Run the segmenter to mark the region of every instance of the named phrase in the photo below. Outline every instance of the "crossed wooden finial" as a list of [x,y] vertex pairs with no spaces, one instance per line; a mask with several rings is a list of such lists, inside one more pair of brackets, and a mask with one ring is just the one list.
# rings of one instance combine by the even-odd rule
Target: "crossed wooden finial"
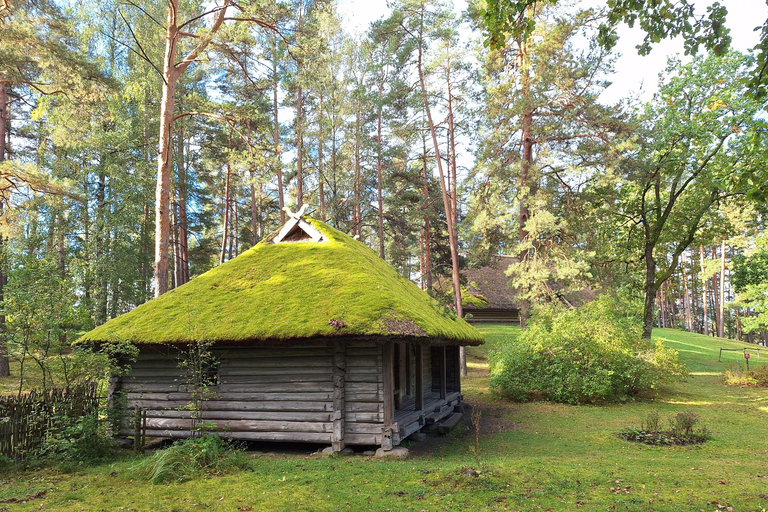
[[303,204],[298,211],[299,212],[294,213],[286,206],[283,207],[283,209],[291,219],[298,219],[303,216],[303,215],[306,210],[308,205],[307,204]]

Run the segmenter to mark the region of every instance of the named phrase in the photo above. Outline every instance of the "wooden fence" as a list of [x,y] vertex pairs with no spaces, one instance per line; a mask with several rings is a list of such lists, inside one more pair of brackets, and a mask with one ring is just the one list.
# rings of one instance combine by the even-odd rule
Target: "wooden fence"
[[36,391],[20,396],[0,397],[0,455],[17,459],[22,459],[35,453],[45,441],[55,435],[73,420],[88,415],[97,415],[99,403],[96,383],[82,385],[66,389],[53,389],[40,392]]

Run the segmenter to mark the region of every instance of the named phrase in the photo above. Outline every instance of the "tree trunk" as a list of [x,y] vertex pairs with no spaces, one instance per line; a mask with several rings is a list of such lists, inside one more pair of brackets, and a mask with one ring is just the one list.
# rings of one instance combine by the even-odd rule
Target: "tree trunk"
[[303,128],[302,124],[303,118],[303,94],[302,87],[299,85],[297,92],[296,122],[297,150],[297,210],[300,209],[303,204],[304,189],[303,166]]
[[383,218],[382,174],[382,107],[383,81],[379,81],[379,100],[377,120],[377,189],[378,211],[379,250],[379,255],[381,259],[385,259],[384,225]]
[[251,219],[252,241],[255,246],[260,240],[260,235],[258,229],[258,220],[260,216],[258,211],[255,190],[256,186],[254,182],[255,180],[255,171],[252,169],[249,170],[251,180],[250,187],[250,203]]
[[353,224],[352,231],[353,235],[361,236],[361,191],[360,146],[361,142],[360,129],[360,105],[358,100],[355,100],[355,159],[354,190],[353,215]]
[[700,245],[700,266],[702,290],[702,307],[703,311],[702,328],[702,334],[709,335],[708,307],[707,290],[707,284],[706,280],[704,276],[704,250],[703,245]]
[[693,332],[693,326],[692,303],[691,294],[688,285],[688,280],[686,272],[686,254],[684,251],[681,255],[681,272],[684,289],[683,303],[684,307],[684,314],[686,329],[689,331]]
[[[435,126],[432,116],[427,93],[422,63],[423,45],[423,41],[419,40],[417,68],[424,106],[433,143],[441,188],[441,192],[448,230],[449,243],[452,263],[453,285],[456,313],[461,319],[463,316],[460,282],[457,241],[450,200],[449,200],[446,188],[445,175],[443,171],[442,161]],[[423,27],[423,19],[424,11],[422,6],[420,22],[420,37]]]
[[[720,337],[720,327],[721,323],[719,297],[718,291],[719,287],[718,278],[718,273],[716,272],[712,278],[712,291],[711,291],[713,300],[715,317],[715,330],[714,335]],[[717,250],[714,245],[712,248],[712,259],[717,261]]]
[[[7,133],[9,130],[8,103],[6,88],[6,83],[0,81],[0,162],[4,162],[7,149]],[[0,378],[10,376],[10,370],[8,356],[8,351],[4,336],[7,329],[6,322],[6,318],[3,308],[0,308]],[[5,252],[5,238],[0,233],[0,305],[2,305],[4,298],[5,285],[7,284]],[[4,200],[0,197],[0,218],[3,214],[4,206]]]
[[321,90],[319,97],[319,106],[318,129],[318,177],[320,218],[324,223],[326,220],[325,194],[324,189],[324,167],[323,169],[324,160],[323,143],[324,145],[323,134],[323,127],[322,123],[323,115],[323,102],[324,96]]
[[719,297],[719,310],[717,330],[718,330],[718,337],[724,338],[725,334],[725,319],[724,315],[725,295],[725,269],[726,247],[726,242],[724,238],[721,245],[721,263]]
[[[422,273],[422,278],[424,282],[425,289],[428,291],[432,290],[431,244],[430,222],[428,210],[425,211],[423,233],[424,246],[422,252],[424,260],[424,267]],[[426,141],[423,137],[423,164],[422,168],[423,176],[423,192],[425,204],[427,209],[430,201],[428,182],[427,165]]]
[[155,262],[154,266],[155,298],[168,291],[168,286],[170,219],[171,155],[171,137],[176,86],[179,75],[175,66],[177,47],[178,30],[176,17],[179,5],[179,0],[169,0],[169,6],[167,18],[166,45],[164,60],[162,94],[160,118],[159,145],[157,164],[157,179],[155,197]]
[[272,62],[273,84],[273,134],[275,154],[275,163],[278,187],[278,194],[281,226],[285,224],[285,207],[281,158],[280,135],[279,130],[278,107],[278,86],[277,63],[277,36],[273,34],[273,57]]
[[176,185],[176,201],[177,205],[175,210],[176,218],[176,242],[174,266],[176,286],[183,285],[189,281],[188,235],[187,202],[187,185],[186,167],[184,157],[184,136],[179,132],[177,140],[177,167],[178,173]]
[[227,242],[228,238],[229,222],[230,187],[231,165],[227,162],[226,170],[225,187],[224,191],[223,204],[222,238],[222,242],[220,254],[220,264],[224,263],[226,255]]
[[645,282],[644,286],[645,292],[643,316],[643,329],[642,338],[651,340],[655,308],[654,302],[657,290],[656,279],[656,264],[653,255],[653,248],[648,244],[645,249],[645,263],[646,269]]

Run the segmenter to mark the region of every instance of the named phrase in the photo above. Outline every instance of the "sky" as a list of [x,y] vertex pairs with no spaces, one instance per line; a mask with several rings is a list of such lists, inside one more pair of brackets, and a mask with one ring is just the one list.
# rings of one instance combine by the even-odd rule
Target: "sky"
[[[601,96],[601,102],[614,103],[628,96],[635,96],[644,101],[648,101],[657,89],[658,74],[666,67],[667,58],[676,54],[684,55],[682,39],[664,40],[654,45],[653,49],[648,56],[638,56],[635,46],[642,42],[644,33],[638,28],[631,29],[625,26],[619,29],[619,41],[615,52],[621,54],[615,65],[615,74],[609,78],[613,83]],[[754,28],[763,23],[768,17],[768,6],[765,0],[720,0],[720,4],[726,7],[728,11],[726,26],[731,29],[732,48],[744,52],[755,46],[759,39],[759,32],[755,32]],[[385,0],[340,0],[338,8],[340,14],[346,21],[345,25],[353,31],[364,32],[370,23],[389,13]],[[713,2],[709,0],[696,0],[697,11],[705,12],[706,7]],[[465,0],[454,1],[457,12],[467,7]],[[596,6],[605,3],[598,0],[586,0],[583,4]]]

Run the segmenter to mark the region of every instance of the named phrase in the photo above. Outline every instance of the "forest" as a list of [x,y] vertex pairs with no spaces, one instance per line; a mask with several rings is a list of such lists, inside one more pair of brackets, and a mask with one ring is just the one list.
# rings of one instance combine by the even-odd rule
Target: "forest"
[[363,241],[397,270],[462,315],[462,305],[473,299],[464,270],[485,266],[498,254],[517,257],[506,273],[525,317],[537,304],[561,302],[574,306],[608,291],[633,298],[642,309],[645,338],[658,326],[753,342],[767,339],[768,239],[765,234],[766,190],[765,54],[729,51],[724,37],[685,45],[689,56],[669,60],[654,96],[646,102],[630,97],[611,105],[601,100],[617,57],[609,45],[620,9],[585,9],[554,2],[529,2],[513,31],[494,25],[494,2],[473,1],[460,16],[450,4],[434,0],[391,0],[388,14],[359,33],[350,32],[333,0],[185,2],[9,0],[0,5],[0,376],[9,374],[8,360],[32,360],[51,375],[70,372],[63,356],[79,335],[242,253],[285,223],[286,213],[307,206],[307,214]]

